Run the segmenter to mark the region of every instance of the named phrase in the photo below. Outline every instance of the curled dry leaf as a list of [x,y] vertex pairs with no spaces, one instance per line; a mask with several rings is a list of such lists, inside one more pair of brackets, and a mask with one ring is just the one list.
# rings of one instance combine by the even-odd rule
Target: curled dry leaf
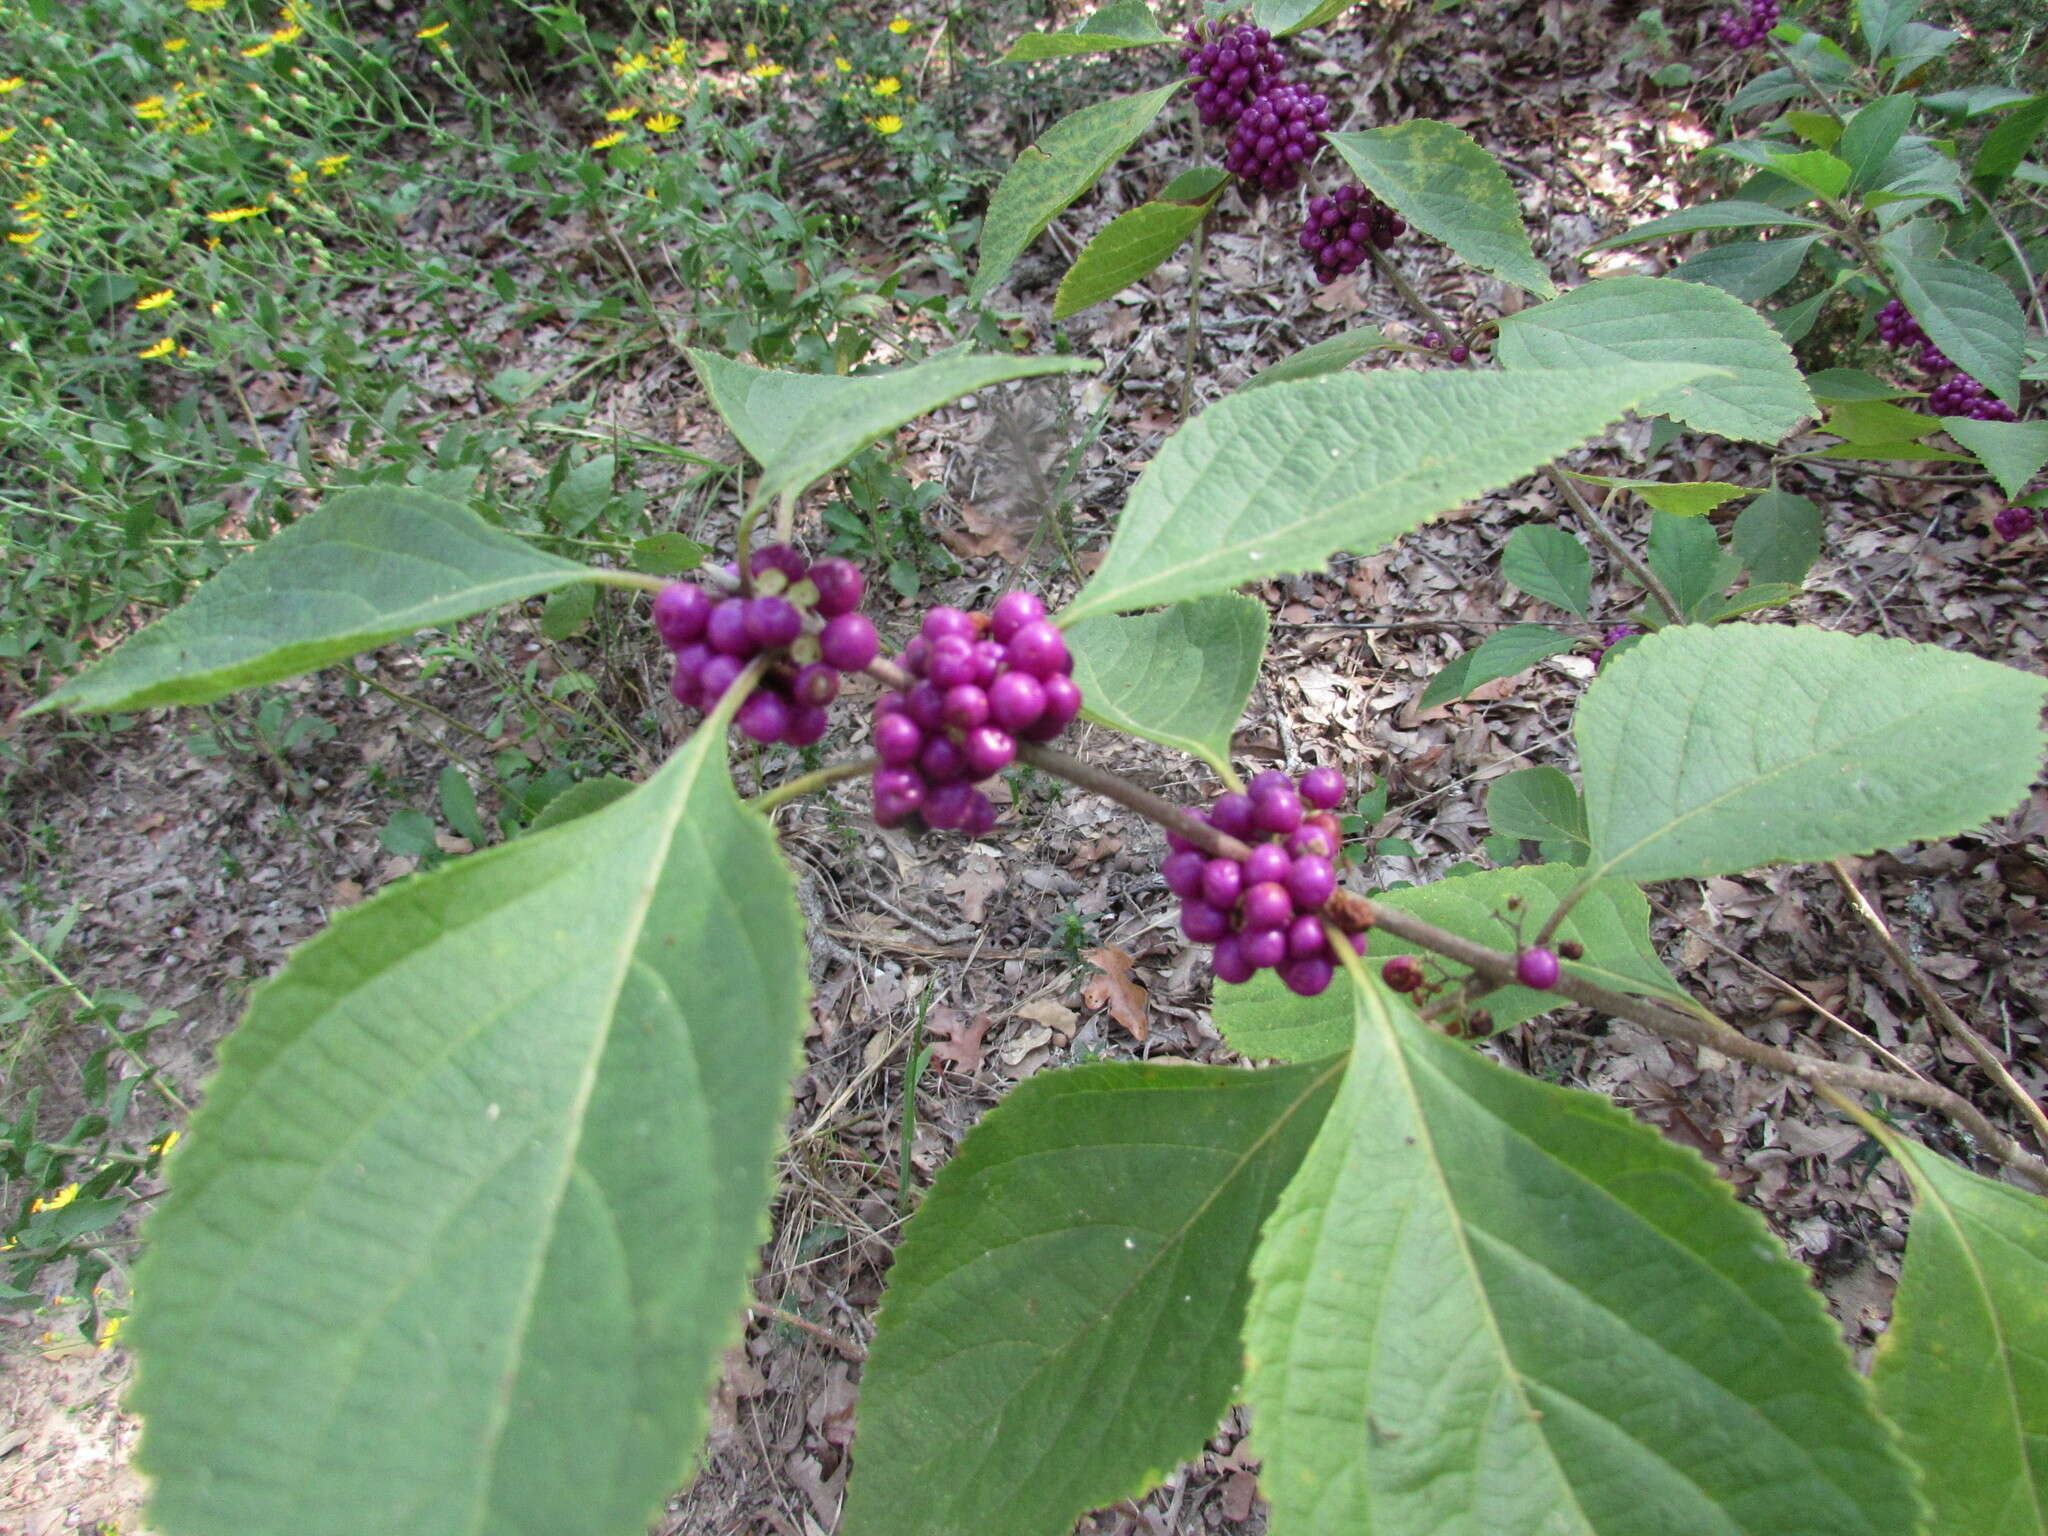
[[1112,1017],[1140,1042],[1149,1038],[1149,993],[1132,975],[1133,960],[1129,954],[1113,945],[1087,951],[1084,958],[1097,967],[1099,974],[1085,985],[1082,992],[1083,1001],[1091,1008],[1107,1007]]

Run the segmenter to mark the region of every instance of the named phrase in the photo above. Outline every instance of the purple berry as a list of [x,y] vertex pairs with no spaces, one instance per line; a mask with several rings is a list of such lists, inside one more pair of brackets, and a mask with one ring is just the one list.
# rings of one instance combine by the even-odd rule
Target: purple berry
[[1199,943],[1215,944],[1231,933],[1230,918],[1225,910],[1201,900],[1186,900],[1181,904],[1180,919],[1182,932],[1190,940]]
[[1205,901],[1226,911],[1235,905],[1243,889],[1243,867],[1237,860],[1225,858],[1211,858],[1206,861],[1202,879],[1202,894]]
[[922,804],[926,791],[924,780],[912,769],[905,767],[886,767],[878,770],[872,778],[876,796],[886,795],[905,801],[911,810]]
[[1200,851],[1190,848],[1170,853],[1162,863],[1161,873],[1169,890],[1176,896],[1184,899],[1200,897],[1203,887],[1203,873],[1208,860]]
[[1023,731],[1036,724],[1046,710],[1046,689],[1035,676],[1019,671],[1007,671],[998,676],[987,691],[991,714],[996,723],[1011,731]]
[[1419,989],[1426,979],[1421,965],[1413,956],[1397,955],[1390,958],[1383,964],[1381,973],[1383,982],[1392,990],[1403,993],[1410,993]]
[[1293,778],[1280,769],[1268,769],[1255,774],[1245,787],[1247,793],[1255,798],[1263,792],[1271,790],[1292,790],[1296,787]]
[[1294,901],[1285,886],[1275,881],[1252,885],[1243,892],[1240,907],[1246,929],[1280,929],[1290,923],[1296,914]]
[[1246,959],[1241,942],[1237,935],[1226,933],[1216,943],[1210,960],[1217,980],[1232,984],[1242,984],[1252,979],[1258,969]]
[[971,640],[957,636],[949,635],[933,640],[926,668],[926,677],[942,690],[974,684],[977,674],[977,665]]
[[1215,828],[1226,835],[1242,839],[1250,835],[1253,829],[1253,804],[1250,797],[1244,793],[1231,792],[1220,796],[1211,808],[1208,819]]
[[1256,846],[1243,865],[1245,883],[1251,884],[1286,880],[1293,862],[1284,848],[1275,843],[1263,843]]
[[905,646],[899,659],[903,667],[913,675],[919,677],[924,677],[929,658],[930,644],[921,634],[913,637]]
[[1307,805],[1317,810],[1331,810],[1343,802],[1347,786],[1343,773],[1335,767],[1323,766],[1311,770],[1301,777],[1299,793]]
[[757,576],[770,569],[779,571],[791,585],[805,578],[806,562],[803,556],[787,544],[770,544],[753,551],[748,562],[751,573]]
[[1300,795],[1290,786],[1252,795],[1254,827],[1262,831],[1281,834],[1291,833],[1301,825],[1304,818],[1304,809]]
[[1303,826],[1288,836],[1284,846],[1287,853],[1294,857],[1310,855],[1334,860],[1336,849],[1323,829],[1306,821]]
[[757,690],[746,699],[737,712],[737,724],[748,737],[761,744],[778,743],[790,725],[791,713],[789,706],[780,695],[764,690]]
[[1238,936],[1242,955],[1246,962],[1259,969],[1279,966],[1288,958],[1288,934],[1279,928],[1266,928],[1246,931]]
[[1287,928],[1287,945],[1289,957],[1295,959],[1314,958],[1325,953],[1328,941],[1320,918],[1311,913],[1302,913]]
[[872,622],[859,613],[847,613],[830,618],[820,633],[820,657],[828,665],[843,673],[860,671],[874,661],[879,649],[878,635]]
[[1317,908],[1330,899],[1336,888],[1335,869],[1328,859],[1311,855],[1304,855],[1293,860],[1284,882],[1295,903],[1305,909]]
[[1008,662],[1012,667],[1047,681],[1068,671],[1071,661],[1065,641],[1057,629],[1044,620],[1035,620],[1021,626],[1007,643]]
[[980,726],[967,731],[961,749],[969,779],[976,781],[985,780],[1000,772],[1014,761],[1016,753],[1015,739],[1008,733],[994,726]]
[[976,791],[971,793],[969,812],[960,830],[970,838],[983,837],[995,829],[997,819],[994,805],[986,795]]
[[885,764],[900,767],[914,762],[923,746],[924,734],[907,715],[899,713],[879,716],[873,725],[873,739],[876,752]]
[[700,698],[699,681],[701,666],[685,666],[678,660],[671,682],[671,693],[676,702],[687,708],[698,708]]
[[826,735],[830,726],[830,713],[823,706],[797,705],[791,707],[790,722],[781,739],[785,745],[799,749],[814,745]]
[[1328,958],[1314,957],[1306,959],[1290,960],[1280,967],[1279,974],[1284,985],[1297,995],[1311,997],[1319,995],[1328,988],[1334,976],[1334,967]]
[[1011,591],[999,598],[991,611],[991,631],[994,641],[1005,644],[1025,625],[1042,620],[1046,617],[1046,606],[1035,594],[1024,591]]
[[748,600],[740,598],[727,598],[717,603],[711,610],[706,621],[705,638],[714,650],[728,656],[749,657],[758,649],[749,632],[747,620]]
[[1034,739],[1049,740],[1057,735],[1080,714],[1083,703],[1081,691],[1071,678],[1062,674],[1043,679],[1042,686],[1046,702],[1045,709],[1038,722],[1030,728]]
[[827,664],[821,662],[805,665],[798,670],[790,686],[790,697],[802,706],[822,707],[830,704],[838,695],[841,685],[841,676],[838,670]]
[[2036,512],[2033,508],[2009,505],[1998,512],[1993,519],[1993,525],[2000,538],[2009,542],[2019,539],[2032,530],[2036,521]]
[[948,606],[937,606],[927,612],[920,627],[922,635],[935,645],[940,640],[950,636],[971,642],[976,637],[972,617],[963,610]]
[[815,610],[819,616],[828,620],[851,612],[857,608],[864,596],[865,584],[861,571],[849,561],[838,558],[829,558],[811,566],[807,576],[817,590],[818,596]]
[[927,735],[938,733],[944,726],[944,691],[929,680],[913,685],[906,698],[906,714]]
[[702,635],[713,605],[710,596],[700,588],[687,583],[674,583],[663,588],[655,597],[652,612],[654,624],[663,642],[673,651],[696,640]]
[[1003,670],[1005,659],[1004,647],[992,640],[980,640],[975,642],[973,648],[976,665],[975,683],[985,689],[991,686]]
[[947,725],[963,730],[970,730],[985,723],[990,716],[990,704],[987,694],[980,688],[970,683],[956,686],[947,690],[945,695],[943,717]]
[[974,792],[969,785],[960,781],[937,786],[928,792],[921,814],[928,825],[939,830],[957,830],[964,826],[970,813]]
[[698,675],[698,706],[707,711],[713,708],[744,670],[746,663],[738,657],[722,653],[713,656],[705,662]]
[[1537,990],[1549,990],[1557,984],[1560,976],[1560,964],[1558,956],[1548,948],[1532,947],[1521,952],[1517,957],[1516,970],[1517,979],[1522,985]]
[[926,741],[919,754],[917,768],[929,785],[936,786],[958,781],[968,777],[966,759],[960,747],[946,736],[933,736]]

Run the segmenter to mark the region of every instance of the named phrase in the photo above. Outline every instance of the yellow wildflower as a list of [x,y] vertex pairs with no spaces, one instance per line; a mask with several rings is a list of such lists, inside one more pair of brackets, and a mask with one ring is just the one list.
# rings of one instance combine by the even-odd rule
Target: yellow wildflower
[[835,68],[842,73],[851,73],[854,67],[849,60],[844,57],[835,57],[834,62]]
[[202,117],[189,122],[184,130],[187,135],[197,135],[203,133],[212,127],[213,119]]
[[267,37],[240,50],[240,56],[246,59],[253,59],[262,57],[270,51],[274,45]]
[[38,1198],[32,1201],[30,1207],[31,1213],[59,1209],[70,1204],[78,1195],[80,1186],[75,1183],[46,1198]]
[[32,225],[41,222],[43,215],[39,209],[31,208],[17,210],[18,220],[25,224]]
[[162,358],[171,354],[175,349],[176,343],[172,337],[165,336],[136,354],[142,360],[152,360]]
[[656,134],[666,134],[675,130],[680,124],[679,117],[671,113],[664,112],[651,115],[644,120],[643,126],[650,132]]
[[621,106],[607,111],[604,115],[607,122],[617,124],[631,121],[638,115],[638,108],[634,106]]
[[320,158],[316,163],[316,167],[323,176],[336,176],[348,165],[352,157],[348,154],[334,154]]
[[873,125],[880,134],[887,136],[899,132],[903,126],[903,121],[899,116],[892,114],[886,114],[871,120]]
[[175,1129],[168,1132],[156,1142],[151,1143],[151,1149],[161,1154],[168,1153],[178,1142],[181,1138],[182,1133]]
[[877,81],[874,87],[876,94],[884,97],[893,96],[901,90],[901,82],[897,77],[889,76]]
[[749,42],[743,46],[743,57],[749,61],[759,58],[759,51],[755,43]]
[[784,73],[784,68],[781,64],[765,61],[755,65],[746,72],[750,77],[758,79],[772,79]]
[[13,76],[0,80],[0,95],[10,94],[22,89],[26,82],[22,76]]
[[187,9],[197,13],[213,12],[222,9],[225,4],[225,0],[186,0]]
[[288,173],[288,182],[295,187],[302,187],[307,184],[309,173],[302,167],[293,165]]
[[40,237],[41,230],[33,230],[10,232],[7,236],[8,242],[22,247],[31,244]]
[[617,78],[629,78],[644,72],[651,67],[651,61],[646,53],[642,52],[627,56],[622,55],[613,65],[613,72]]
[[10,206],[17,212],[32,208],[43,201],[45,194],[44,189],[40,187],[34,187],[22,197],[12,202]]
[[605,150],[616,146],[625,140],[626,135],[623,130],[612,132],[592,141],[590,148],[594,150]]
[[25,166],[31,169],[40,169],[48,166],[52,161],[52,156],[47,146],[38,144],[31,152],[24,162]]
[[163,46],[166,52],[175,53],[183,51],[188,45],[187,39],[179,37],[165,40]]
[[133,104],[131,110],[140,118],[151,120],[162,119],[166,116],[164,98],[160,95],[153,95]]
[[293,24],[276,29],[270,33],[269,40],[274,44],[281,46],[288,45],[298,40],[304,34],[301,25]]
[[415,38],[421,40],[429,40],[438,37],[449,29],[450,23],[445,21],[420,29],[415,34]]
[[907,18],[897,15],[888,24],[888,32],[900,36],[906,34],[910,29],[911,24]]
[[75,220],[82,217],[88,210],[84,205],[73,205],[66,208],[63,215],[66,219]]
[[8,142],[14,137],[17,131],[16,125],[10,125],[4,128],[0,128],[0,143]]
[[688,42],[681,38],[673,38],[658,49],[669,64],[680,66],[686,62]]
[[205,215],[209,221],[221,224],[230,224],[261,215],[267,210],[260,206],[244,206],[220,211],[210,211]]
[[109,1319],[97,1343],[97,1349],[102,1352],[108,1350],[114,1343],[120,1332],[124,1319],[119,1316]]
[[142,296],[135,301],[134,308],[140,312],[152,311],[166,306],[175,299],[174,289],[164,288]]

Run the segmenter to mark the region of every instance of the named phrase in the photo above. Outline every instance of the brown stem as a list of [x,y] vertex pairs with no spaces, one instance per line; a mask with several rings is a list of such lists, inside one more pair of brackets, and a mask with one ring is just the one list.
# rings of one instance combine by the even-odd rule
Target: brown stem
[[749,1311],[756,1316],[789,1326],[812,1335],[833,1348],[849,1361],[861,1362],[867,1358],[867,1352],[860,1344],[816,1323],[784,1310],[760,1302],[750,1301],[747,1305]]
[[1180,807],[1108,770],[1046,745],[1021,741],[1018,746],[1018,760],[1113,800],[1215,856],[1241,860],[1250,857],[1251,847],[1198,819]]
[[2048,1116],[2037,1101],[2025,1091],[1987,1041],[1944,1000],[1924,970],[1897,941],[1881,913],[1857,885],[1843,862],[1838,859],[1827,861],[1829,871],[1855,911],[1891,960],[1901,971],[1937,1023],[1961,1041],[1986,1074],[1993,1079],[2022,1112],[2032,1126],[2041,1145],[2048,1148]]
[[1667,587],[1627,545],[1580,491],[1575,483],[1553,464],[1545,467],[1549,478],[1571,504],[1574,511],[1608,550],[1628,571],[1631,577],[1663,607],[1673,624],[1683,623],[1683,613]]

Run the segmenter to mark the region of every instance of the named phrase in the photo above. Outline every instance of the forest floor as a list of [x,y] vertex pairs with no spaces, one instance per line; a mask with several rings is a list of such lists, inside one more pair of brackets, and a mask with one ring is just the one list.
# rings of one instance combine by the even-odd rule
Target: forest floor
[[[876,830],[856,785],[789,805],[778,817],[813,938],[813,1021],[755,1298],[819,1331],[759,1316],[725,1364],[699,1478],[672,1501],[659,1533],[832,1532],[858,1413],[859,1364],[906,1201],[896,1179],[909,1040],[920,1019],[935,1056],[915,1091],[914,1182],[926,1183],[984,1111],[1027,1075],[1090,1056],[1236,1060],[1210,1024],[1208,966],[1176,930],[1157,828],[1058,784],[1038,783],[984,842]],[[20,723],[0,877],[6,900],[80,907],[66,963],[87,989],[123,988],[178,1019],[151,1043],[151,1060],[193,1099],[250,989],[336,912],[418,867],[379,842],[392,785],[430,787],[443,767],[494,748],[476,667],[451,664],[423,682],[421,649],[401,643],[358,663],[399,694],[429,698],[454,724],[320,673],[280,691],[336,731],[291,759],[194,755],[190,717],[154,710],[117,734],[81,732],[46,716]],[[1558,513],[1549,487],[1534,480],[1473,502],[1381,552],[1259,589],[1273,620],[1271,653],[1234,742],[1246,769],[1334,762],[1389,786],[1386,814],[1367,836],[1394,846],[1347,876],[1354,887],[1431,878],[1480,851],[1487,784],[1531,762],[1574,766],[1567,727],[1594,662],[1569,654],[1450,706],[1421,709],[1420,692],[1447,661],[1539,607],[1501,584],[1497,553],[1516,525]],[[1694,158],[1727,80],[1701,82],[1696,104],[1651,87],[1604,10],[1552,3],[1357,13],[1305,52],[1312,76],[1367,124],[1429,115],[1469,129],[1510,167],[1538,253],[1557,276],[1663,267],[1639,252],[1580,261],[1592,242],[1696,197]],[[1147,280],[1063,327],[1102,374],[971,398],[912,425],[898,439],[910,478],[943,486],[932,519],[960,571],[919,598],[975,605],[1019,582],[1059,599],[1073,592],[1041,492],[1078,447],[1072,532],[1084,571],[1140,469],[1176,425],[1187,340],[1187,252]],[[1797,1084],[1568,1008],[1506,1032],[1480,1047],[1537,1076],[1601,1092],[1706,1159],[1812,1269],[1852,1349],[1865,1361],[1888,1316],[1907,1219],[1903,1177]],[[2016,1135],[2011,1107],[1926,1014],[1823,869],[1787,868],[1653,888],[1654,934],[1674,975],[1720,1015],[1768,1042],[1843,1061],[1901,1065],[1955,1087]],[[2040,672],[2048,625],[2041,544],[1992,538],[1988,488],[1873,475],[1836,463],[1791,470],[1783,483],[1827,510],[1826,549],[1793,613],[1808,625],[1930,641]],[[1907,948],[2037,1096],[2048,1091],[2042,1000],[2048,996],[2048,790],[1974,834],[1861,860],[1855,872]],[[118,1408],[128,1357],[79,1340],[58,1304],[0,1315],[0,1536],[146,1528],[128,1458],[138,1430]],[[1362,276],[1317,290],[1279,213],[1229,194],[1210,240],[1193,395],[1197,409],[1288,354],[1351,326],[1419,333],[1399,294]],[[1262,1532],[1265,1520],[1240,1413],[1156,1493],[1083,1522],[1097,1533]],[[628,720],[667,691],[659,647],[628,618],[559,645],[539,636],[537,604],[467,633],[506,665],[590,671],[614,716]],[[1087,235],[1191,161],[1187,124],[1149,137],[1015,269],[1009,299],[1048,341],[1056,280]],[[680,356],[660,355],[606,388],[604,422],[729,461],[739,457]],[[1767,456],[1717,439],[1650,456],[1644,425],[1572,458],[1588,471],[1764,484]],[[1411,240],[1394,257],[1431,302],[1471,323],[1513,307],[1514,292]],[[1207,770],[1151,745],[1087,728],[1075,748],[1184,803],[1214,792]],[[51,1042],[36,1071],[58,1107],[96,1040],[85,1024]],[[572,221],[504,258],[537,264],[578,258]],[[1626,612],[1634,589],[1602,579],[1588,639]],[[290,380],[249,379],[261,426],[287,412]],[[991,120],[971,130],[1011,154],[1043,125]],[[915,610],[875,584],[885,638],[907,635]],[[1967,1157],[1947,1123],[1900,1108],[1919,1135]],[[826,170],[818,197],[856,205],[856,172]],[[665,708],[655,762],[691,723]],[[429,237],[461,244],[492,235],[443,223]],[[561,335],[524,341],[536,369]]]

